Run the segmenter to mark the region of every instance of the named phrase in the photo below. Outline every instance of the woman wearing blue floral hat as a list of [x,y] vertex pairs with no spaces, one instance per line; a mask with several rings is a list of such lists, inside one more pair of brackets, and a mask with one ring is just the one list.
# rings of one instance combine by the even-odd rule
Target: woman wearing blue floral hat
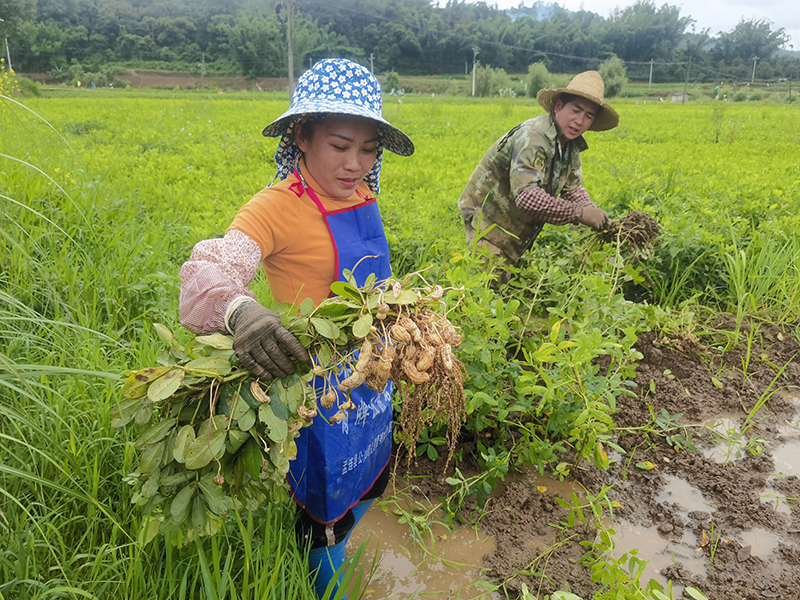
[[[252,375],[266,381],[294,373],[293,361],[310,362],[310,357],[297,339],[281,326],[279,316],[259,304],[247,286],[254,280],[259,264],[264,268],[275,301],[297,303],[309,297],[317,304],[330,295],[330,284],[344,280],[344,270],[350,270],[360,286],[372,272],[380,280],[391,276],[387,242],[375,197],[378,192],[383,149],[408,157],[415,149],[410,139],[381,116],[381,91],[377,79],[363,66],[341,59],[321,61],[299,79],[289,110],[263,130],[265,136],[281,138],[275,157],[280,181],[256,194],[235,217],[224,238],[200,241],[181,270],[180,318],[185,327],[198,334],[231,332],[237,356]],[[318,403],[319,417],[297,437],[297,458],[291,464],[289,480],[298,509],[297,532],[301,543],[310,545],[310,571],[316,573],[315,588],[320,598],[337,568],[343,564],[348,536],[374,499],[383,492],[388,480],[392,416],[391,383],[380,393],[364,385],[350,392],[350,399],[357,407],[344,419],[332,425],[327,422],[337,409],[327,409]],[[319,398],[324,382],[315,380]]]

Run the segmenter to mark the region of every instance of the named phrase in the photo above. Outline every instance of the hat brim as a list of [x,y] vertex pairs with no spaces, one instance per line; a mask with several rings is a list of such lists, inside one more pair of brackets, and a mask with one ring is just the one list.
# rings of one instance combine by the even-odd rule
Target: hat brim
[[286,112],[263,129],[262,134],[267,137],[279,137],[285,134],[291,122],[301,115],[320,113],[325,113],[358,116],[376,121],[381,129],[381,147],[401,156],[411,156],[415,150],[413,142],[407,135],[384,119],[381,115],[367,108],[340,101],[314,99],[314,100],[297,102]]
[[595,97],[577,90],[568,88],[547,88],[539,91],[537,95],[537,100],[541,107],[547,112],[551,112],[558,97],[564,93],[584,98],[598,105],[601,109],[589,129],[592,131],[604,131],[612,129],[618,126],[619,122],[619,115],[613,108],[601,98]]

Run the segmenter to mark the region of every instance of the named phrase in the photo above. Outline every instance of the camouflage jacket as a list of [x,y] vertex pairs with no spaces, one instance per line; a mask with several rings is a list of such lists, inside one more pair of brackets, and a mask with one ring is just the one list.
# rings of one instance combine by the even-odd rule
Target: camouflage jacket
[[580,154],[588,147],[582,136],[569,142],[562,148],[559,142],[560,131],[551,113],[524,121],[494,143],[484,156],[470,178],[458,201],[458,206],[470,240],[480,226],[481,233],[496,224],[483,238],[501,250],[515,265],[523,253],[530,247],[545,223],[535,220],[529,212],[518,208],[515,201],[519,194],[529,187],[540,187],[554,197],[581,187],[583,183]]

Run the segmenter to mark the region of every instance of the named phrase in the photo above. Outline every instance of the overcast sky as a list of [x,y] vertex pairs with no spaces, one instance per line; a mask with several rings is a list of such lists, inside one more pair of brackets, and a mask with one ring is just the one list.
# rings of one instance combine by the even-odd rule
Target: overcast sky
[[[795,47],[786,49],[800,50],[800,0],[703,0],[699,2],[656,0],[656,7],[665,3],[680,6],[682,16],[691,16],[696,22],[694,26],[698,32],[709,27],[711,35],[733,29],[742,19],[765,18],[772,22],[775,28],[783,27],[791,38],[790,43]],[[560,0],[557,4],[569,10],[576,11],[582,8],[607,18],[616,7],[623,8],[634,4],[636,0]],[[504,9],[518,6],[521,0],[486,0],[488,4],[497,4],[499,8]],[[524,0],[525,5],[530,6],[534,0]]]

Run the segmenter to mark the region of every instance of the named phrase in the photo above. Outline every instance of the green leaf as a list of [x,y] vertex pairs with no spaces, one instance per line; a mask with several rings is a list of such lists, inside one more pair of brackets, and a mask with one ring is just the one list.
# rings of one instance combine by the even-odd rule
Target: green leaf
[[157,423],[143,433],[141,437],[137,440],[136,445],[137,449],[141,449],[164,439],[170,432],[174,428],[176,424],[174,419],[166,419]]
[[273,412],[270,405],[262,404],[259,409],[259,420],[263,423],[267,425],[268,429],[267,435],[272,440],[276,442],[281,443],[285,440],[288,433],[288,429],[287,422],[278,418]]
[[228,445],[227,449],[230,454],[235,454],[250,437],[249,433],[233,427],[228,434]]
[[438,456],[438,452],[434,446],[428,443],[427,448],[427,456],[429,460],[433,461],[437,460]]
[[163,441],[147,446],[142,455],[138,470],[142,473],[150,473],[159,468],[162,463],[164,447],[165,445]]
[[716,388],[721,389],[724,387],[722,382],[715,377],[711,376],[711,381],[712,383]]
[[196,359],[186,364],[185,368],[190,371],[198,372],[202,374],[208,374],[212,376],[223,376],[229,374],[231,370],[231,366],[229,361],[223,358],[210,356]]
[[315,306],[313,300],[310,298],[305,298],[302,302],[300,306],[300,315],[304,317],[308,316],[314,310]]
[[229,335],[225,335],[220,333],[213,333],[215,334],[204,336],[197,336],[194,340],[204,345],[212,347],[219,350],[232,350],[233,346],[233,337]]
[[114,416],[111,425],[114,428],[120,428],[125,426],[133,420],[137,412],[142,401],[140,398],[129,398],[117,404],[112,411],[112,416]]
[[[280,385],[284,387],[285,393],[281,394],[281,398],[288,408],[290,412],[295,413],[300,405],[304,401],[305,397],[304,389],[308,386],[298,377],[294,375],[280,381]],[[313,390],[308,390],[309,395],[313,394]],[[276,415],[281,415],[276,412]],[[288,419],[289,415],[285,417]]]
[[311,322],[318,334],[328,339],[335,341],[340,333],[339,328],[330,320],[314,317]]
[[156,468],[152,472],[150,476],[142,486],[141,491],[142,497],[150,499],[158,492],[161,472],[160,469]]
[[194,494],[194,485],[188,484],[181,489],[172,501],[170,508],[170,512],[173,518],[176,522],[180,523],[188,517],[192,498]]
[[272,385],[269,390],[270,406],[276,417],[285,421],[289,418],[289,410],[287,406],[284,402],[281,396],[281,390],[284,396],[287,392],[279,382],[277,385]]
[[167,327],[162,324],[154,323],[153,326],[155,329],[159,338],[168,345],[180,355],[183,355],[183,349],[171,331]]
[[350,299],[355,301],[361,303],[361,295],[357,286],[347,282],[337,281],[331,284],[330,289],[335,295]]
[[326,344],[320,344],[318,347],[316,356],[317,362],[321,368],[326,369],[329,365],[331,361],[332,357],[332,351],[330,347]]
[[193,425],[184,425],[178,432],[178,433],[173,451],[173,458],[180,463],[184,463],[187,448],[195,439],[195,433]]
[[138,543],[145,546],[151,542],[156,536],[158,534],[163,517],[156,518],[151,516],[145,516],[143,519],[138,538],[137,539]]
[[418,303],[419,299],[417,293],[412,290],[402,290],[396,299],[393,294],[385,294],[384,301],[390,305],[405,305]]
[[258,481],[259,477],[263,458],[263,456],[259,442],[251,436],[250,440],[246,442],[242,451],[245,471],[254,479]]
[[555,591],[551,596],[551,600],[582,600],[580,597],[574,594],[567,592],[559,591]]
[[652,470],[655,466],[652,462],[648,461],[644,461],[642,462],[638,462],[635,466],[640,469],[645,470]]
[[172,369],[174,367],[168,366],[162,366],[160,367],[150,367],[136,372],[130,375],[130,376],[123,386],[122,391],[123,396],[130,398],[139,398],[145,395],[150,384]]
[[349,269],[343,269],[342,273],[344,276],[347,282],[354,287],[358,287],[357,282]]
[[224,515],[232,506],[232,500],[218,489],[217,486],[210,482],[206,479],[202,479],[198,484],[210,511],[218,515]]
[[210,421],[205,421],[199,429],[196,438],[187,447],[184,455],[186,468],[193,470],[201,469],[223,453],[225,446],[227,419],[224,415],[217,415]]
[[688,593],[693,599],[698,600],[708,600],[707,596],[692,586],[684,588],[684,592]]
[[373,317],[370,313],[366,313],[355,322],[352,329],[354,336],[358,338],[365,338],[370,332],[371,327],[373,322]]
[[134,421],[137,426],[142,426],[147,425],[150,421],[152,417],[153,413],[152,407],[149,402],[148,404],[140,405],[134,416]]
[[228,402],[233,404],[230,415],[231,419],[238,421],[240,419],[247,413],[250,408],[248,404],[239,394],[235,394]]
[[248,408],[247,412],[239,419],[238,418],[237,424],[240,430],[247,432],[252,428],[256,421],[257,416],[256,411],[252,408]]
[[191,520],[193,528],[199,530],[204,529],[206,522],[206,508],[202,498],[200,495],[195,495],[192,505]]
[[182,369],[175,368],[164,375],[152,383],[147,390],[148,397],[151,401],[156,402],[164,400],[168,398],[177,391],[184,379],[185,373]]
[[362,306],[360,300],[352,300],[340,297],[335,297],[317,307],[314,314],[318,317],[324,317],[335,318],[343,316],[354,308],[360,309]]

